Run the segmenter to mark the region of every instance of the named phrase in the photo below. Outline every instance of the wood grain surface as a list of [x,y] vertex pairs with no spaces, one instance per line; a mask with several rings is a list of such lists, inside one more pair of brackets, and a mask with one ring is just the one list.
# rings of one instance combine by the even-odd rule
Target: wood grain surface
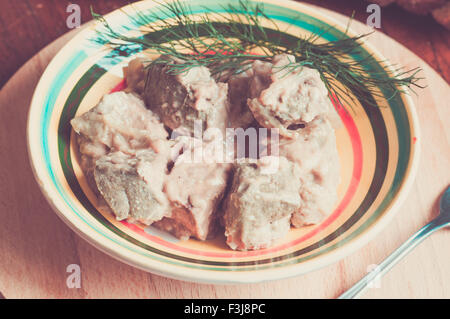
[[[0,57],[8,63],[3,63],[0,69],[0,87],[2,87],[13,74],[17,70],[31,57],[48,44],[69,31],[66,21],[70,13],[65,12],[69,3],[74,3],[80,6],[82,23],[91,20],[90,7],[92,6],[95,12],[104,14],[136,0],[5,0],[0,0]],[[381,9],[381,31],[403,44],[426,62],[443,77],[450,84],[450,32],[433,20],[430,15],[417,15],[407,12],[395,4]],[[314,4],[350,16],[354,12],[356,20],[365,22],[370,14],[367,10],[368,2],[364,0],[307,0],[299,1]]]
[[[216,285],[198,284],[169,279],[141,271],[115,260],[99,251],[76,235],[60,220],[47,203],[33,178],[26,150],[26,124],[29,105],[33,91],[45,67],[61,46],[74,35],[72,31],[45,48],[25,64],[0,91],[0,292],[7,298],[335,298],[366,274],[368,268],[382,260],[413,233],[437,214],[438,197],[450,182],[450,125],[449,85],[432,68],[411,52],[380,32],[373,34],[370,40],[393,62],[411,67],[420,65],[423,69],[428,87],[414,97],[420,120],[422,149],[418,175],[406,201],[391,223],[368,244],[360,250],[336,263],[305,275],[288,279],[257,284],[233,285]],[[363,298],[450,298],[450,231],[444,229],[434,234],[418,247],[380,280],[379,287],[370,289],[364,294]],[[78,264],[81,268],[81,288],[67,288],[66,281],[69,274],[65,271],[69,264]],[[364,25],[353,25],[360,31],[368,30]],[[329,12],[338,19],[346,21],[345,17]]]

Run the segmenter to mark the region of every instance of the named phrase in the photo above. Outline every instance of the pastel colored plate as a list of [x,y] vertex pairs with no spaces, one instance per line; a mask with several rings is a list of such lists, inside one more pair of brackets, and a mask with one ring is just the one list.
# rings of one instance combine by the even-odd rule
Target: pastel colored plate
[[[340,124],[335,127],[340,158],[342,182],[339,187],[339,200],[330,216],[320,224],[290,231],[289,235],[268,249],[238,253],[227,248],[223,237],[203,242],[195,240],[178,241],[153,229],[118,221],[112,216],[98,207],[95,198],[87,185],[79,164],[76,145],[69,121],[97,104],[103,95],[117,88],[122,81],[122,67],[142,49],[138,46],[114,56],[110,49],[94,44],[95,35],[94,26],[82,31],[57,54],[45,71],[34,93],[28,120],[28,144],[31,161],[37,181],[50,204],[64,221],[83,238],[108,254],[136,267],[169,277],[198,282],[231,283],[257,282],[283,278],[305,273],[337,261],[361,247],[389,222],[411,185],[417,165],[418,153],[418,133],[417,117],[411,99],[404,95],[389,100],[377,98],[379,108],[355,103],[349,113],[339,108]],[[267,13],[281,26],[292,25],[287,32],[292,36],[304,35],[326,28],[326,32],[321,35],[324,41],[343,36],[346,27],[308,6],[288,1],[267,1],[264,5]],[[137,10],[144,15],[154,10],[155,4],[151,1],[138,3],[107,15],[107,19],[115,29],[132,26],[134,22],[124,11],[133,17]],[[222,2],[190,0],[194,13],[206,12],[205,6],[216,12],[223,11]],[[368,42],[363,48],[380,60],[385,60]],[[380,64],[379,72],[386,71]]]

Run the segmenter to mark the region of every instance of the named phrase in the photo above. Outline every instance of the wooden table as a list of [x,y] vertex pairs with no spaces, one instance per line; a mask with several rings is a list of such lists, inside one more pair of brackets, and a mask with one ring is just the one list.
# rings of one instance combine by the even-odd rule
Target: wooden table
[[[73,31],[59,39],[40,52],[24,65],[5,85],[0,95],[0,292],[7,298],[334,298],[366,274],[367,268],[383,259],[437,213],[437,199],[445,187],[450,184],[450,127],[447,122],[450,118],[450,87],[433,69],[407,49],[379,32],[371,36],[372,42],[393,61],[409,67],[420,65],[423,69],[428,87],[414,97],[420,121],[422,150],[418,175],[409,196],[392,222],[373,240],[362,249],[337,263],[303,276],[267,283],[239,285],[216,285],[196,284],[169,279],[141,271],[117,261],[94,248],[71,231],[56,215],[48,205],[34,180],[27,156],[25,131],[28,107],[35,86],[44,69],[57,50],[73,36]],[[441,230],[425,241],[386,275],[381,280],[379,288],[368,289],[365,298],[450,298],[450,230]],[[80,289],[69,289],[66,285],[67,274],[66,267],[70,264],[81,265],[82,280]],[[366,26],[354,25],[361,32]],[[347,18],[334,14],[339,20]]]

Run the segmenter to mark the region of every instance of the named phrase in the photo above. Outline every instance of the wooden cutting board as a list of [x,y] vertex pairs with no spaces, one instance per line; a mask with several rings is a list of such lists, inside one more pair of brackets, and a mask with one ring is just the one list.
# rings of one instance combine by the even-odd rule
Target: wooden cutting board
[[[26,149],[26,128],[27,114],[32,94],[43,71],[53,56],[78,30],[74,30],[48,46],[26,63],[0,91],[0,292],[7,298],[282,298],[335,298],[366,274],[368,269],[382,260],[414,232],[437,214],[438,197],[450,182],[450,91],[448,84],[424,62],[403,46],[379,32],[370,36],[371,42],[394,63],[410,67],[421,66],[428,86],[414,97],[420,121],[422,150],[418,175],[409,196],[390,225],[361,250],[335,264],[305,275],[283,280],[258,284],[234,285],[215,285],[197,284],[169,279],[141,271],[115,260],[99,251],[76,235],[60,220],[47,203],[33,177]],[[441,230],[424,242],[380,280],[376,287],[367,290],[364,298],[450,298],[450,230]],[[68,288],[66,282],[68,275],[67,266],[71,264],[78,264],[81,268],[81,288]],[[317,8],[345,23],[348,18],[326,10]],[[352,27],[358,31],[367,32],[368,26],[354,22]]]

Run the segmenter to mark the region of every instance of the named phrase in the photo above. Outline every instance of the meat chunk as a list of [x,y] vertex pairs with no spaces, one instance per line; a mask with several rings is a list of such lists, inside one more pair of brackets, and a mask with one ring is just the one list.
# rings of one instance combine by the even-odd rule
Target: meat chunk
[[157,151],[161,148],[161,144],[166,140],[168,134],[159,120],[151,111],[147,110],[142,100],[132,93],[118,92],[105,95],[98,105],[87,112],[71,120],[71,124],[77,135],[78,144],[81,155],[81,164],[87,178],[89,184],[94,189],[95,183],[93,179],[93,172],[95,165],[95,161],[102,156],[110,152],[120,151],[129,154],[134,154],[136,150],[152,148]]
[[127,219],[131,221],[138,221],[148,225],[156,221],[161,219],[169,213],[169,205],[163,190],[163,184],[167,162],[165,156],[156,153],[151,150],[140,150],[134,155],[129,155],[119,151],[100,157],[96,162],[94,174],[95,181],[99,191],[115,215],[118,220],[122,220]]
[[319,117],[297,130],[298,136],[294,139],[289,139],[285,138],[280,140],[279,154],[285,157],[299,166],[301,173],[300,182],[301,180],[300,195],[302,200],[301,205],[297,211],[293,214],[291,221],[294,227],[300,227],[306,225],[319,223],[330,214],[337,199],[337,187],[340,182],[340,172],[339,157],[337,151],[334,131],[330,123],[326,118]]
[[171,73],[170,65],[180,63],[180,61],[167,57],[163,56],[152,63],[149,68],[147,79],[143,96],[148,107],[157,114],[159,115],[163,123],[170,128],[179,132],[184,135],[193,135],[194,129],[194,121],[199,120],[203,129],[213,127],[225,130],[225,118],[227,106],[227,93],[228,87],[226,83],[217,83],[211,76],[209,69],[202,66],[192,67],[185,71],[178,74]]
[[[205,240],[212,237],[219,227],[224,227],[227,244],[234,250],[249,250],[266,248],[285,235],[292,224],[296,227],[319,222],[330,212],[337,198],[336,189],[339,179],[339,165],[333,128],[328,120],[331,108],[325,87],[316,71],[303,67],[288,69],[294,65],[291,55],[279,55],[271,61],[252,61],[251,68],[235,75],[226,74],[218,84],[205,67],[192,67],[180,73],[169,72],[170,66],[182,62],[168,57],[162,57],[154,61],[148,70],[144,68],[141,60],[133,60],[125,70],[128,87],[133,93],[119,92],[106,95],[96,107],[71,121],[79,143],[83,169],[91,178],[94,188],[119,220],[136,221],[168,231],[182,239],[194,238]],[[280,129],[281,138],[275,133],[256,135],[255,131],[240,130],[230,137],[223,134],[225,127],[244,128],[260,126]],[[202,140],[198,139],[195,120],[200,120],[204,132]],[[258,153],[245,144],[240,148],[239,143],[248,140],[257,144]],[[165,126],[174,131],[170,141]],[[141,93],[146,103],[140,99],[136,92]],[[231,155],[236,148],[242,152]]]
[[[164,190],[172,206],[172,210],[171,214],[160,222],[155,223],[154,226],[170,232],[179,238],[186,239],[194,237],[203,241],[214,234],[215,226],[215,222],[219,212],[218,208],[224,194],[229,174],[231,170],[231,164],[222,163],[212,159],[203,157],[210,155],[209,152],[214,143],[223,143],[219,140],[203,141],[196,141],[192,138],[182,136],[177,139],[175,144],[172,149],[172,154],[181,154],[174,159],[174,163],[166,179]],[[194,153],[201,147],[202,156],[198,159]]]
[[[285,236],[289,230],[291,215],[301,206],[299,193],[300,183],[300,172],[297,165],[282,157],[267,156],[258,160],[256,164],[237,164],[234,174],[232,185],[224,204],[225,210],[224,215],[225,233],[228,245],[234,250],[250,250],[266,248],[276,240]],[[273,170],[274,166],[279,168]]]
[[418,14],[427,14],[431,11],[435,9],[443,6],[448,0],[397,0],[396,2],[402,7],[411,12]]
[[322,158],[326,156],[329,157],[337,154],[334,130],[327,118],[323,117],[317,117],[316,119],[296,130],[297,135],[295,139],[285,138],[281,138],[279,142],[279,154],[298,164],[302,172],[302,173],[311,171],[315,167],[316,167]]
[[302,185],[300,189],[300,193],[302,201],[300,208],[292,215],[291,223],[294,227],[299,228],[303,226],[317,224],[323,221],[323,219],[331,213],[337,199],[337,195],[336,188],[331,187],[328,185],[317,181],[314,174],[309,174],[302,176],[301,181]]
[[[130,154],[134,154],[136,150],[152,147],[157,141],[166,139],[168,134],[156,116],[150,111],[146,109],[142,100],[132,93],[116,92],[104,96],[100,103],[95,107],[82,115],[71,120],[71,124],[76,133],[82,136],[88,141],[100,149],[115,151],[120,151]],[[89,155],[93,157],[97,157],[98,153],[89,153],[89,146],[85,146],[87,147],[85,154]]]
[[295,135],[294,131],[288,129],[292,124],[306,123],[312,121],[316,116],[328,113],[331,108],[331,103],[328,97],[328,92],[317,70],[295,64],[295,57],[287,55],[279,55],[274,57],[272,63],[259,61],[255,61],[253,67],[255,74],[252,81],[250,89],[252,97],[248,101],[248,105],[258,123],[264,127],[269,128],[279,128],[281,136],[291,136]]
[[271,77],[273,64],[270,62],[258,60],[255,60],[252,65],[253,76],[252,77],[251,82],[249,86],[249,97],[253,99],[259,97],[259,96],[263,90],[267,89],[270,85],[272,81]]
[[379,4],[381,6],[386,6],[396,1],[397,0],[369,0],[373,3]]

